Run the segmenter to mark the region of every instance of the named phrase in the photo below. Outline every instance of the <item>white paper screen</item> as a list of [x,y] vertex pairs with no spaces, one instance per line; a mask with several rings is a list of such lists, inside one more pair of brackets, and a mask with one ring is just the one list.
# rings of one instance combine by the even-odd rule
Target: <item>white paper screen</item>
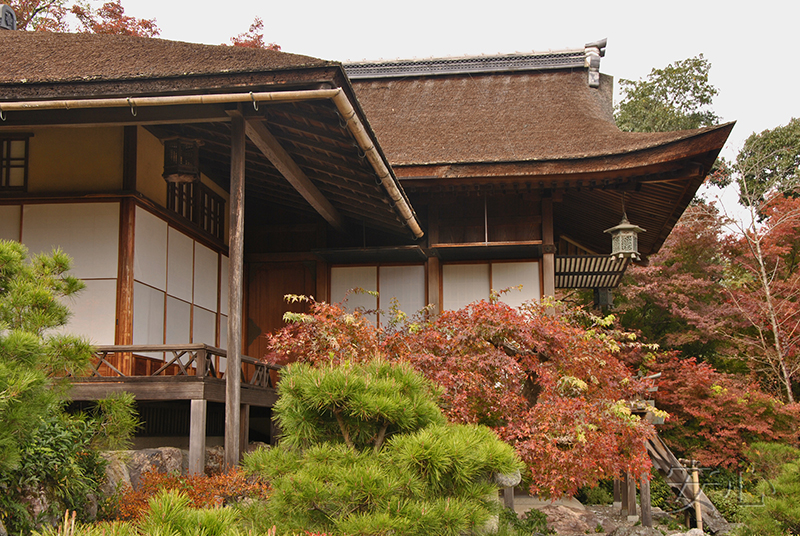
[[64,300],[73,314],[68,323],[61,331],[75,335],[88,337],[92,344],[101,345],[113,345],[115,341],[116,297],[116,279],[112,280],[85,280],[86,287],[77,295]]
[[177,230],[170,228],[168,234],[168,267],[167,290],[168,294],[187,301],[192,301],[193,262],[194,252],[194,241],[189,237]]
[[444,310],[454,310],[459,309],[477,300],[488,299],[490,290],[489,269],[489,264],[451,264],[442,266],[443,306]]
[[164,328],[164,293],[140,283],[134,281],[134,307],[133,344],[142,345],[163,344]]
[[193,335],[192,341],[195,343],[204,343],[214,347],[216,343],[216,314],[210,311],[194,306],[193,311],[192,333]]
[[[198,243],[195,246],[194,303],[209,310],[217,311],[218,260],[218,254]],[[227,279],[223,282],[227,285]]]
[[20,218],[22,206],[18,205],[11,205],[9,206],[0,206],[0,239],[20,241]]
[[425,269],[424,266],[380,266],[379,286],[380,309],[388,313],[390,309],[392,298],[397,298],[400,310],[410,316],[425,307]]
[[353,310],[359,307],[372,310],[377,308],[377,300],[374,296],[367,294],[346,293],[352,289],[359,288],[369,291],[377,291],[377,266],[360,266],[356,267],[335,267],[331,269],[331,301],[336,304],[347,297],[347,310]]
[[135,216],[134,279],[147,284],[160,290],[166,290],[167,237],[168,227],[166,222],[137,206]]
[[518,307],[524,302],[533,300],[538,302],[540,298],[539,280],[540,276],[538,262],[509,262],[507,263],[492,263],[492,290],[499,291],[506,288],[522,285],[522,289],[514,289],[500,296],[502,301],[513,307]]
[[73,259],[71,274],[81,278],[117,278],[117,269],[119,230],[119,203],[68,203],[66,204],[46,204],[24,205],[23,212],[22,241],[29,249],[31,255],[39,253],[51,253],[55,247],[59,247]]

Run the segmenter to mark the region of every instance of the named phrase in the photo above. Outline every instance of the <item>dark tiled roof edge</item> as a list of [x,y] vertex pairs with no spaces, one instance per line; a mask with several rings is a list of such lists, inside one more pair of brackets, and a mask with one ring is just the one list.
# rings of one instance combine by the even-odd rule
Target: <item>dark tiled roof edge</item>
[[585,67],[585,49],[579,49],[555,52],[499,55],[493,56],[484,56],[382,61],[344,63],[343,66],[348,76],[352,79],[382,78],[412,76],[426,76],[468,73],[542,70]]

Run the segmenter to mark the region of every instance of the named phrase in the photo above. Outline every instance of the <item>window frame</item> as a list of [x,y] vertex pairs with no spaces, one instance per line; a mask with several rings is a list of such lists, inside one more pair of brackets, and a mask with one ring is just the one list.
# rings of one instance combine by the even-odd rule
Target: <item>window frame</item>
[[[26,192],[28,188],[29,162],[29,153],[30,147],[29,140],[33,134],[22,134],[0,133],[0,191],[7,192]],[[23,168],[23,184],[14,186],[8,184],[10,179],[11,169]],[[21,158],[11,158],[11,143],[17,141],[22,141],[24,144],[24,156]],[[12,165],[15,161],[18,162],[22,160],[21,165],[16,164]]]

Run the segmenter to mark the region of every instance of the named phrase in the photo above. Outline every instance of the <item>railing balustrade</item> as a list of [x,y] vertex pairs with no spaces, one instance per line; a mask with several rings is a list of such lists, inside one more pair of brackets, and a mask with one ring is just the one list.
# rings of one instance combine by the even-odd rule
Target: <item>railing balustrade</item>
[[[104,345],[95,347],[95,358],[89,375],[94,378],[123,377],[190,376],[222,379],[226,371],[227,350],[203,344],[186,344],[182,345]],[[265,363],[248,356],[242,356],[241,377],[242,385],[247,385],[264,388],[275,388],[275,376],[269,371],[279,371],[282,367]],[[155,353],[164,355],[163,359],[155,359],[150,356]],[[144,368],[144,373],[135,373]]]

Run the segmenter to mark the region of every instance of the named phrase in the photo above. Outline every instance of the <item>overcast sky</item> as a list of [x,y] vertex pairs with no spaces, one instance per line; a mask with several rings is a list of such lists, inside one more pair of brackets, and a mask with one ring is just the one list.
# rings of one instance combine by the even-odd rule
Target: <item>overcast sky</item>
[[702,53],[712,64],[711,81],[720,91],[713,108],[726,121],[738,121],[724,153],[731,156],[749,134],[783,124],[800,114],[800,46],[797,29],[800,22],[800,1],[763,0],[754,2],[692,0],[652,1],[531,1],[357,0],[322,1],[208,0],[122,0],[127,14],[157,19],[162,38],[212,44],[228,43],[231,36],[246,31],[256,15],[264,19],[266,40],[278,43],[284,51],[334,60],[417,58],[540,51],[581,48],[585,43],[608,37],[608,46],[600,71],[618,78],[638,79],[647,75],[651,69]]

